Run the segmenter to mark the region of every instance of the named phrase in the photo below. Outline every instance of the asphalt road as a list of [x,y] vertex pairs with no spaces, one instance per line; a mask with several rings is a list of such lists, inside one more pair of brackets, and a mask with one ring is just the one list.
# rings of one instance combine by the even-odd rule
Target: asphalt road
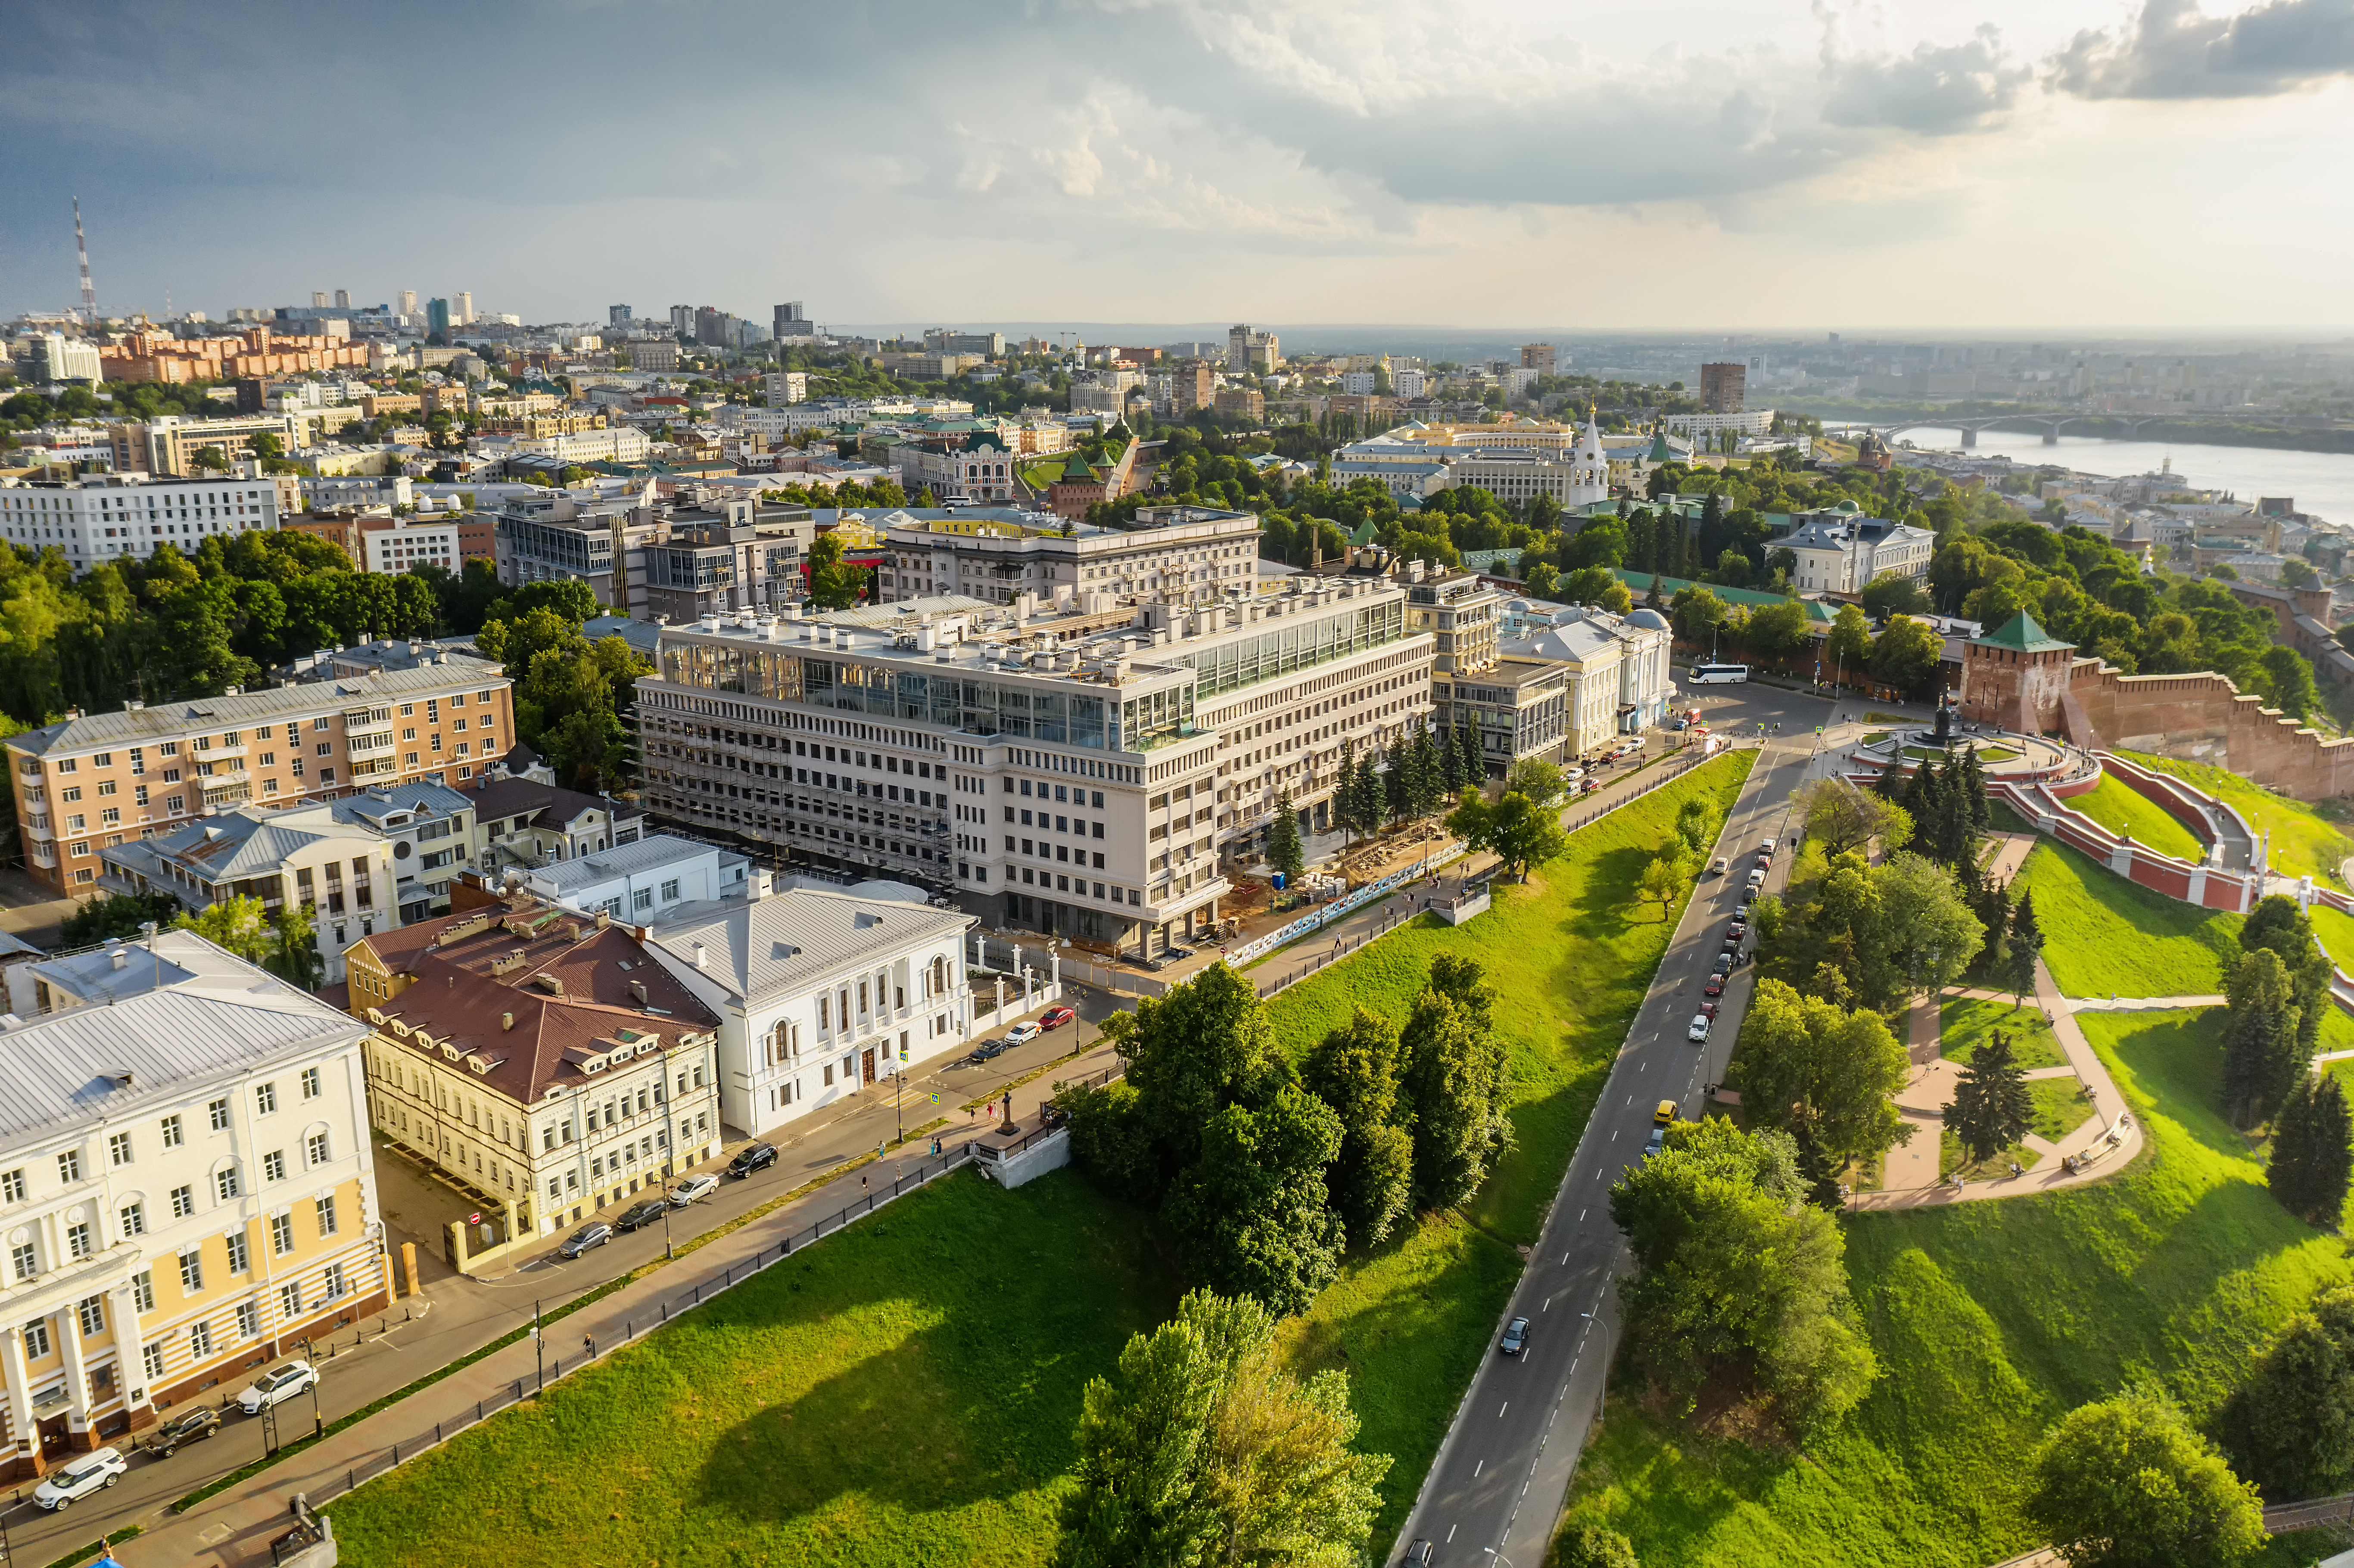
[[[1698,1114],[1703,1087],[1723,1078],[1751,981],[1747,969],[1738,970],[1705,1046],[1688,1042],[1687,1031],[1762,839],[1787,840],[1794,821],[1789,798],[1810,772],[1818,726],[1832,716],[1830,704],[1768,687],[1703,696],[1703,719],[1720,733],[1749,737],[1775,723],[1717,848],[1734,863],[1724,877],[1703,875],[1679,924],[1571,1161],[1543,1233],[1505,1316],[1531,1319],[1529,1347],[1516,1358],[1491,1350],[1454,1420],[1391,1561],[1418,1538],[1434,1542],[1437,1564],[1487,1564],[1495,1553],[1511,1568],[1541,1568],[1590,1424],[1598,1411],[1619,1328],[1611,1279],[1623,1265],[1623,1241],[1609,1214],[1608,1191],[1626,1167],[1639,1162],[1659,1100],[1673,1099],[1687,1118]],[[1778,890],[1789,856],[1781,854],[1769,874],[1767,890]],[[1867,705],[1850,700],[1843,709],[1859,716]]]

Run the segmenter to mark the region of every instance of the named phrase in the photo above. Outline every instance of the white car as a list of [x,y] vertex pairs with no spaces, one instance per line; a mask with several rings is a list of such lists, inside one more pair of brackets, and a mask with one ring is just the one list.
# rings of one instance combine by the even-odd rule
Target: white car
[[1043,1032],[1039,1023],[1029,1020],[1017,1023],[1009,1029],[1004,1038],[1005,1044],[1010,1046],[1022,1044],[1038,1037]]
[[309,1362],[298,1359],[264,1374],[238,1395],[238,1404],[245,1414],[254,1415],[266,1406],[273,1406],[294,1397],[313,1386],[318,1381],[318,1373]]
[[1763,838],[1760,847],[1761,853],[1770,855],[1776,850],[1777,839],[1772,837]]
[[1704,1043],[1709,1035],[1712,1021],[1706,1014],[1695,1014],[1688,1028],[1688,1040],[1694,1043]]
[[50,1473],[35,1489],[34,1499],[42,1510],[53,1511],[64,1510],[70,1502],[101,1489],[112,1487],[128,1467],[127,1459],[114,1447],[99,1448]]
[[719,1185],[718,1178],[709,1172],[688,1177],[670,1192],[670,1201],[673,1207],[683,1208],[716,1191]]

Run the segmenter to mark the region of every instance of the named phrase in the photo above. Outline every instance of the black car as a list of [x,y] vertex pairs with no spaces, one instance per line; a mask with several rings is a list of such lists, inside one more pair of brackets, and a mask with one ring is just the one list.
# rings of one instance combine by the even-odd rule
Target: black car
[[778,1152],[774,1146],[764,1143],[755,1143],[738,1151],[726,1168],[727,1174],[740,1178],[748,1177],[753,1172],[774,1164],[778,1157]]
[[633,1205],[627,1210],[614,1222],[616,1230],[623,1234],[628,1234],[662,1219],[671,1205],[665,1201],[645,1201]]
[[1500,1351],[1506,1355],[1518,1355],[1522,1353],[1528,1342],[1530,1331],[1530,1322],[1525,1317],[1516,1317],[1508,1323],[1500,1342]]
[[1417,1539],[1409,1547],[1401,1561],[1402,1568],[1430,1568],[1435,1562],[1435,1549],[1432,1542],[1426,1539]]
[[1721,953],[1715,959],[1713,965],[1713,972],[1720,975],[1728,973],[1732,966],[1732,959],[1730,953]]
[[220,1424],[219,1410],[212,1407],[197,1407],[186,1410],[161,1424],[148,1440],[147,1448],[159,1457],[168,1457],[181,1446],[210,1437],[217,1431]]
[[1005,1041],[1002,1037],[982,1041],[967,1057],[969,1063],[978,1065],[993,1059],[1005,1050]]

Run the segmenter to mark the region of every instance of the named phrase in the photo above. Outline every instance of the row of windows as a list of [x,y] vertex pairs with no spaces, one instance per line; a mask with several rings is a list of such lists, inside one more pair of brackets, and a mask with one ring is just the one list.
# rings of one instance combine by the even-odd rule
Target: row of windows
[[[108,1134],[107,1146],[110,1166],[120,1168],[135,1163],[134,1137],[128,1129]],[[27,1169],[20,1167],[0,1173],[0,1201],[11,1203],[23,1201],[29,1193]],[[82,1181],[84,1172],[80,1150],[63,1150],[56,1157],[59,1181],[68,1186]],[[164,1150],[184,1146],[186,1137],[183,1118],[176,1114],[161,1118],[158,1125],[159,1140]],[[231,1099],[222,1096],[208,1102],[207,1114],[210,1131],[228,1130],[231,1123]],[[256,1115],[274,1114],[279,1106],[279,1090],[274,1081],[253,1086]],[[323,1093],[320,1068],[306,1068],[300,1075],[301,1098],[307,1102]],[[311,1165],[324,1163],[329,1157],[327,1134],[321,1132],[306,1140]],[[283,1174],[285,1158],[282,1150],[263,1156],[264,1166],[273,1180]]]
[[[317,1296],[307,1298],[301,1281],[288,1281],[278,1287],[277,1301],[281,1323],[295,1322],[307,1311],[321,1310],[352,1293],[343,1264],[332,1263],[322,1271]],[[232,1308],[233,1340],[243,1340],[261,1338],[264,1331],[261,1303],[249,1299]],[[200,1362],[212,1357],[218,1342],[209,1318],[191,1323],[185,1330],[191,1361]],[[165,1377],[169,1361],[169,1339],[159,1339],[143,1346],[142,1360],[146,1379],[152,1383]],[[33,1351],[32,1325],[27,1325],[27,1355],[47,1353],[46,1323],[41,1351]]]

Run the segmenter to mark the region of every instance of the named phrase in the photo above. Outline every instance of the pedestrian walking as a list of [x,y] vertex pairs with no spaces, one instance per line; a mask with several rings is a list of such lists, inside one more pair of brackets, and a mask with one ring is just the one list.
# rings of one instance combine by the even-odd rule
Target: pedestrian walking
[[596,1352],[596,1342],[592,1335],[584,1335],[583,1343],[586,1356],[593,1361]]

